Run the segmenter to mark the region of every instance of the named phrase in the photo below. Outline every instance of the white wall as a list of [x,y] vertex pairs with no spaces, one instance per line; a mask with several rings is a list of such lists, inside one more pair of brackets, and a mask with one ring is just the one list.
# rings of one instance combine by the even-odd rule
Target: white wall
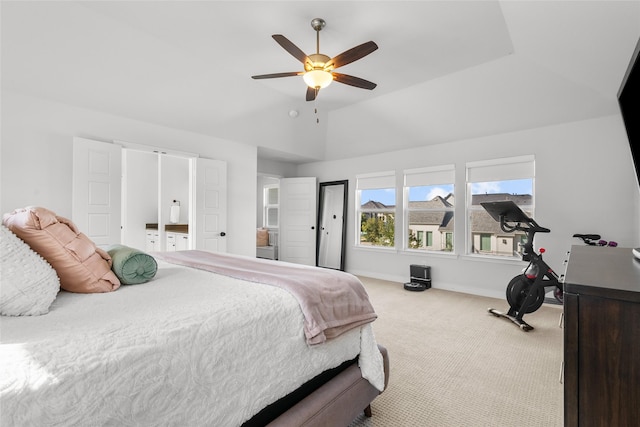
[[[426,264],[432,267],[432,282],[435,287],[504,298],[505,284],[527,264],[521,261],[496,261],[480,260],[464,255],[465,241],[465,162],[531,154],[535,155],[536,167],[535,196],[535,219],[541,225],[551,229],[551,233],[536,235],[535,247],[546,247],[545,259],[559,273],[565,272],[562,264],[567,250],[579,241],[571,237],[575,233],[600,233],[604,239],[617,241],[623,247],[640,247],[640,195],[630,160],[629,145],[620,116],[616,115],[602,118],[437,145],[341,160],[305,164],[298,167],[298,176],[318,176],[318,182],[349,179],[349,202],[347,232],[346,270],[355,274],[381,278],[402,282],[409,279],[409,264]],[[455,243],[457,256],[431,255],[413,255],[399,252],[356,248],[354,243],[355,175],[364,173],[397,170],[397,188],[402,188],[402,170],[423,166],[432,166],[452,163],[456,165],[456,186]],[[398,217],[396,235],[403,230],[402,220]],[[401,203],[400,194],[397,203]]]
[[47,207],[62,216],[71,218],[72,160],[72,139],[76,136],[105,141],[119,140],[148,145],[179,151],[197,153],[203,157],[225,160],[228,165],[228,210],[227,250],[232,253],[254,256],[255,247],[257,148],[253,146],[124,118],[3,90],[1,115],[2,121],[0,154],[1,170],[0,210],[4,213],[20,207],[35,205]]
[[259,158],[257,167],[260,174],[267,175],[276,176],[285,178],[288,177],[296,177],[297,169],[295,164],[287,162],[283,162],[269,159]]
[[159,184],[158,175],[159,167],[158,154],[150,152],[131,150],[124,150],[125,161],[123,167],[126,183],[126,188],[124,192],[124,205],[122,222],[123,228],[123,237],[122,244],[144,250],[146,246],[146,234],[145,223],[158,223],[158,192]]
[[160,220],[163,225],[169,222],[171,208],[174,199],[180,203],[179,224],[189,224],[190,213],[189,209],[190,179],[190,159],[167,155],[161,157],[160,169],[161,177],[160,181],[161,195],[160,205],[161,213]]

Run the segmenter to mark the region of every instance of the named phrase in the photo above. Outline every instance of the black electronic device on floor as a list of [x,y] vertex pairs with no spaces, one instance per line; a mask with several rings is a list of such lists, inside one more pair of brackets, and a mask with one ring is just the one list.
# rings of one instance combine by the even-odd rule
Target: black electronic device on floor
[[410,265],[410,282],[404,283],[404,289],[411,291],[423,291],[427,289],[431,288],[430,267],[425,265]]

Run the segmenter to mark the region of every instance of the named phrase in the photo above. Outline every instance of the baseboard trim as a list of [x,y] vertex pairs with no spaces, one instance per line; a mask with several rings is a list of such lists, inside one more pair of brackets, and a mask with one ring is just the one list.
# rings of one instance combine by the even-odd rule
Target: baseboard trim
[[[432,278],[431,284],[433,289],[439,289],[456,292],[499,299],[505,299],[504,291],[497,291],[493,292],[483,289],[479,289],[458,284],[448,283],[435,283]],[[357,276],[368,277],[375,279],[393,282],[397,282],[400,286],[408,280],[408,276],[400,276],[377,273],[373,274],[369,271],[364,271],[354,270],[348,272]]]

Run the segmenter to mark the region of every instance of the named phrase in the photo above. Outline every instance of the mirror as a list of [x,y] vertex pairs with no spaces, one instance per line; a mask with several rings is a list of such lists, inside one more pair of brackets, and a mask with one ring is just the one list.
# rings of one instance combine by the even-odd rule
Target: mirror
[[319,192],[318,227],[316,266],[340,270],[344,270],[346,229],[346,221],[348,193],[348,180],[337,181],[320,183]]

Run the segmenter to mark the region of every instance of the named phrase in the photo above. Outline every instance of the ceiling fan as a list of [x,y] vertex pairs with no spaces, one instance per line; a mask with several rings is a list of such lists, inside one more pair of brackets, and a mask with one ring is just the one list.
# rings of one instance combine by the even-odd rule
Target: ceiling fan
[[326,87],[334,80],[338,82],[359,88],[371,90],[375,88],[376,84],[361,78],[334,72],[336,68],[341,67],[362,58],[379,48],[374,41],[369,41],[348,50],[332,58],[320,53],[319,42],[319,33],[326,24],[322,18],[316,18],[311,21],[312,28],[316,31],[316,54],[307,55],[283,35],[278,34],[272,35],[273,39],[304,65],[304,71],[296,72],[287,72],[252,76],[253,79],[267,79],[302,75],[304,80],[308,87],[306,93],[306,101],[313,101],[317,96],[320,89]]

